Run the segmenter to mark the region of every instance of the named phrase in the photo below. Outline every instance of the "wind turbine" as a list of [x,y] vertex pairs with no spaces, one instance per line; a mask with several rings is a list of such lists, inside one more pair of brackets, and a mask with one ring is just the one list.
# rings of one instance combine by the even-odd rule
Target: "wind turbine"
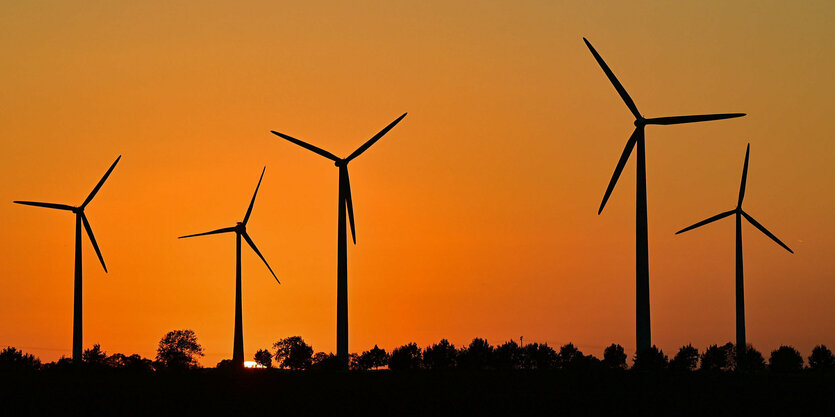
[[713,222],[734,214],[736,218],[736,325],[737,355],[741,355],[747,349],[745,330],[743,270],[742,235],[742,219],[743,217],[758,229],[788,251],[794,253],[792,250],[742,209],[742,205],[744,197],[746,185],[750,146],[749,144],[746,151],[737,207],[732,210],[724,212],[692,225],[675,233],[679,234]]
[[651,347],[649,289],[648,238],[647,219],[646,171],[645,150],[645,135],[644,130],[646,125],[666,125],[699,122],[732,118],[744,116],[744,113],[713,114],[649,118],[643,118],[634,102],[602,58],[585,37],[583,40],[612,84],[635,118],[635,129],[628,140],[612,176],[599,208],[598,215],[602,212],[633,149],[637,146],[636,205],[636,332],[637,352]]
[[82,280],[81,227],[82,223],[106,274],[107,269],[101,253],[93,234],[90,224],[85,214],[84,210],[98,192],[121,158],[121,154],[113,163],[98,183],[80,206],[76,207],[70,205],[27,201],[13,201],[18,204],[70,211],[74,213],[76,218],[75,233],[75,257],[74,290],[73,337],[72,360],[74,364],[80,364],[82,359]]
[[242,221],[233,226],[202,233],[180,236],[179,239],[200,236],[234,232],[236,235],[236,286],[234,340],[232,365],[243,368],[244,362],[243,333],[242,324],[241,269],[241,237],[245,240],[255,253],[260,257],[276,280],[280,284],[276,275],[247,232],[246,226],[252,212],[254,204],[265,170],[264,168],[260,177],[250,204]]
[[272,133],[300,146],[327,158],[333,161],[339,170],[338,213],[338,252],[337,279],[338,283],[337,294],[337,357],[343,369],[347,370],[349,362],[348,349],[347,267],[347,244],[346,221],[346,210],[351,229],[354,244],[356,244],[356,238],[352,200],[348,170],[348,163],[364,152],[405,117],[407,113],[404,113],[361,146],[346,158],[342,159],[329,152],[287,135],[274,131]]

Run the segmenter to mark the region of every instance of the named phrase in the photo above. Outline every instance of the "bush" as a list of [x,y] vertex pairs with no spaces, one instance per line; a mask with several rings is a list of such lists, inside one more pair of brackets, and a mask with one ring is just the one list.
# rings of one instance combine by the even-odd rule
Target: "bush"
[[603,361],[602,360],[603,365],[609,368],[614,369],[625,369],[627,356],[624,349],[621,345],[613,343],[604,350]]
[[394,349],[390,355],[389,360],[389,369],[396,371],[400,371],[415,370],[421,368],[421,349],[414,343],[410,343],[408,344]]
[[456,365],[458,353],[454,345],[450,343],[447,339],[442,339],[440,342],[424,349],[422,358],[424,367],[428,369],[437,370],[446,370],[454,368]]
[[814,370],[825,371],[835,369],[835,359],[831,350],[830,350],[824,345],[818,345],[812,350],[812,354],[808,357],[809,368]]
[[654,345],[652,347],[636,352],[632,369],[640,371],[659,371],[665,369],[668,364],[668,359],[666,355]]
[[769,361],[769,369],[776,372],[788,372],[801,370],[803,366],[803,358],[797,350],[790,346],[783,345],[776,350],[772,351]]

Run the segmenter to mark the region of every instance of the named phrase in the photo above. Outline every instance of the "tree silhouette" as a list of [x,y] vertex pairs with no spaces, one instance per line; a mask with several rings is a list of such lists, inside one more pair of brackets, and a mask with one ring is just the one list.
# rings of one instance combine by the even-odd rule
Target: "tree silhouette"
[[176,330],[168,332],[160,341],[158,346],[156,358],[157,362],[162,368],[177,369],[184,369],[193,368],[198,366],[197,357],[204,355],[202,346],[197,342],[197,338],[195,332],[189,329],[183,330]]
[[675,357],[670,361],[669,366],[670,369],[676,371],[692,371],[696,369],[699,361],[699,354],[698,349],[689,344],[681,347]]
[[306,343],[300,336],[292,336],[280,340],[272,345],[275,350],[274,358],[280,368],[284,369],[299,370],[308,369],[312,364],[313,348]]
[[5,347],[0,353],[0,371],[14,371],[29,370],[33,371],[41,368],[41,364],[40,360],[30,354],[25,354],[14,347]]
[[644,349],[638,352],[636,352],[632,369],[640,371],[650,371],[654,372],[662,370],[666,368],[668,364],[668,358],[663,352],[654,345],[649,348]]
[[812,349],[812,354],[808,357],[809,368],[814,370],[825,371],[830,371],[835,369],[835,359],[831,350],[830,350],[824,345],[819,345]]
[[735,369],[738,371],[748,372],[749,371],[757,371],[765,369],[765,361],[763,355],[749,344],[744,351],[738,353],[736,359],[736,364]]
[[556,367],[558,362],[558,355],[555,350],[546,344],[530,343],[526,345],[521,349],[522,355],[521,367],[524,369],[537,369],[541,370],[552,369]]
[[590,361],[582,352],[571,343],[568,343],[560,348],[557,360],[558,366],[564,369],[584,369],[588,367]]
[[153,363],[151,360],[144,358],[137,354],[133,354],[129,356],[120,353],[116,353],[107,357],[104,362],[107,367],[134,372],[148,372],[153,371]]
[[397,348],[395,348],[391,353],[389,359],[389,368],[393,371],[400,371],[415,370],[421,368],[421,349],[414,343],[410,343]]
[[474,338],[470,344],[466,349],[462,348],[458,354],[458,362],[459,366],[465,369],[486,369],[492,366],[493,352],[493,347],[484,339],[478,338]]
[[257,364],[266,368],[270,368],[272,364],[272,354],[266,349],[261,349],[256,352],[254,356],[254,360]]
[[311,369],[318,371],[337,371],[342,370],[342,364],[338,357],[331,353],[317,352],[313,355],[312,360]]
[[374,369],[387,366],[388,362],[388,354],[384,349],[380,349],[376,344],[372,349],[361,353],[356,359],[355,369],[363,370]]
[[735,364],[734,355],[735,357],[735,350],[732,343],[726,343],[725,345],[719,346],[715,344],[709,346],[701,356],[701,370],[725,371],[733,369]]
[[627,356],[624,349],[621,345],[613,343],[604,350],[603,361],[602,361],[605,366],[614,369],[625,369]]
[[803,358],[797,350],[790,346],[783,345],[771,352],[768,366],[770,370],[777,372],[788,372],[801,370],[803,366]]
[[424,349],[423,354],[423,364],[425,368],[433,370],[446,370],[454,368],[456,366],[458,353],[454,345],[450,343],[447,339],[442,339],[440,342]]
[[106,352],[102,351],[99,344],[95,344],[92,348],[84,350],[82,354],[82,360],[86,365],[95,367],[98,366],[104,366],[107,358]]
[[494,366],[498,369],[510,369],[519,368],[522,366],[523,356],[523,352],[513,339],[501,345],[496,347],[494,351]]

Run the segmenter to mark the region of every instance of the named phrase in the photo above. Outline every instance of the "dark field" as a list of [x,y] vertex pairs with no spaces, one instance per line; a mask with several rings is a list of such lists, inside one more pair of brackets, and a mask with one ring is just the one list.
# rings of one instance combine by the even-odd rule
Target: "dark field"
[[682,374],[669,373],[540,371],[503,371],[399,372],[383,371],[332,373],[250,370],[239,372],[204,369],[183,373],[128,373],[124,371],[15,373],[0,373],[0,415],[239,415],[243,414],[300,416],[309,415],[571,415],[651,416],[655,415],[732,416],[762,416],[835,415],[835,375],[805,371],[787,374],[750,374],[697,372]]

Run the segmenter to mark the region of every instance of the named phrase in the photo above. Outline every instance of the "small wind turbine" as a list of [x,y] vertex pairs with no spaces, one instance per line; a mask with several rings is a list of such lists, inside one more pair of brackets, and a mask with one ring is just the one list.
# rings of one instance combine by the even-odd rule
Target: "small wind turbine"
[[347,250],[346,207],[354,244],[356,244],[355,226],[349,177],[347,164],[371,146],[405,117],[407,113],[404,113],[361,146],[346,158],[342,159],[329,152],[287,135],[274,131],[272,133],[313,152],[332,160],[339,169],[338,218],[338,258],[337,279],[338,283],[337,296],[337,357],[343,369],[347,370],[349,362],[348,349],[348,319],[347,296]]
[[736,215],[736,324],[737,354],[741,355],[747,347],[745,329],[744,296],[743,273],[742,230],[742,219],[743,217],[758,229],[792,254],[792,250],[742,209],[742,205],[744,197],[746,185],[750,146],[749,144],[746,151],[737,207],[732,210],[724,212],[692,225],[675,233],[678,234],[688,231],[721,219],[734,214]]
[[667,125],[717,120],[744,116],[744,113],[714,114],[651,118],[647,119],[641,115],[632,99],[604,61],[587,39],[583,38],[585,43],[604,72],[635,118],[634,124],[635,128],[626,145],[618,162],[599,208],[598,215],[602,212],[633,149],[637,144],[636,207],[636,332],[637,352],[651,347],[649,290],[648,238],[647,219],[646,171],[645,150],[645,137],[644,130],[646,125]]
[[82,223],[106,274],[107,269],[101,253],[93,234],[90,224],[85,214],[84,210],[98,192],[121,158],[121,154],[109,168],[99,182],[80,206],[74,207],[69,205],[27,201],[14,201],[14,203],[33,206],[70,211],[74,213],[76,217],[75,238],[75,261],[74,294],[73,335],[72,361],[75,365],[81,363],[82,357],[82,280],[81,227]]
[[236,236],[236,286],[235,309],[235,319],[233,353],[232,365],[243,368],[244,364],[243,331],[242,326],[242,307],[241,284],[241,237],[243,237],[255,253],[260,257],[276,280],[280,284],[276,275],[247,232],[246,225],[252,212],[254,204],[265,170],[264,168],[253,196],[244,218],[234,226],[219,229],[203,233],[188,235],[179,237],[180,239],[185,238],[224,233],[235,232]]

